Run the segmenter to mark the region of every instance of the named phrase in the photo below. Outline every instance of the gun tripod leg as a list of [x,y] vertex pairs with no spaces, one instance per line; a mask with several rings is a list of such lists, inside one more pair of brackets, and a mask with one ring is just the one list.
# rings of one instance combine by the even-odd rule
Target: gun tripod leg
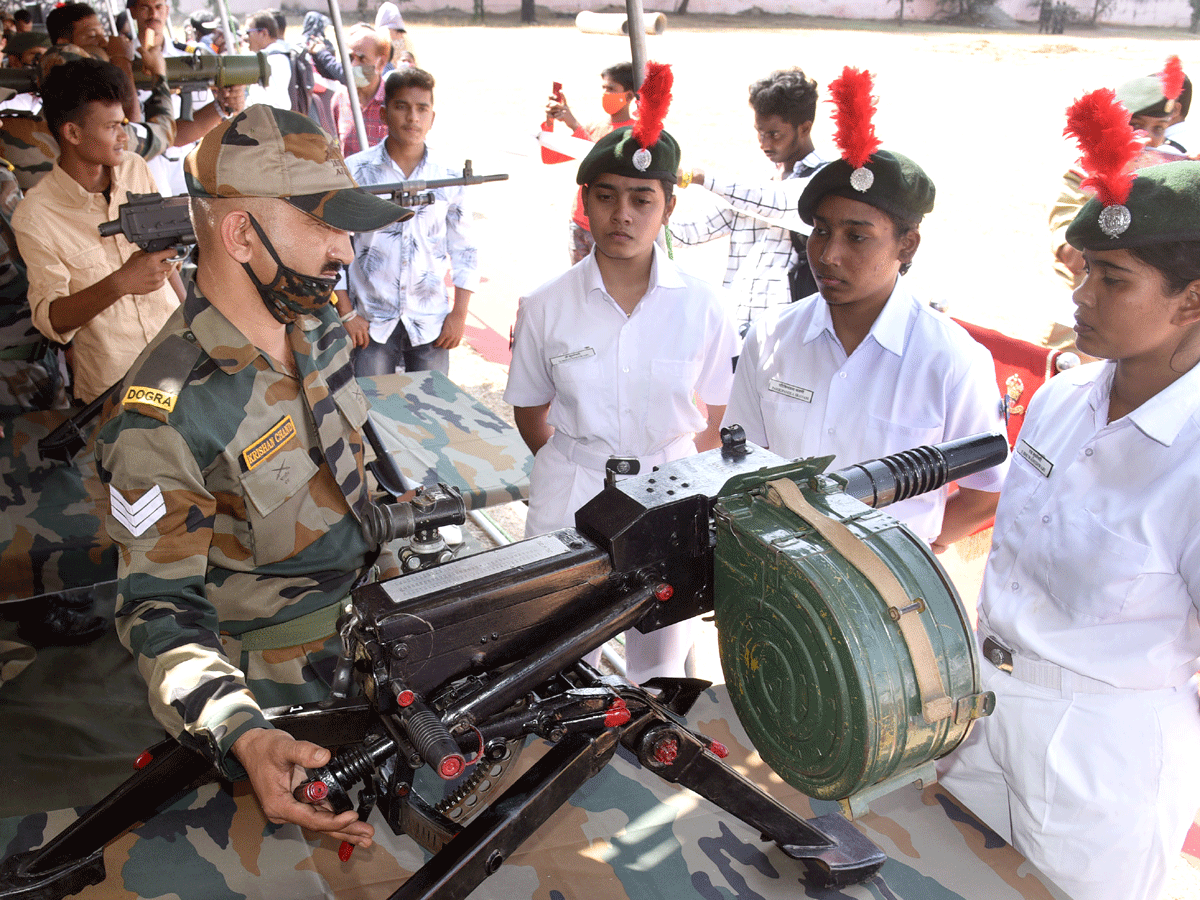
[[217,778],[216,771],[207,760],[171,739],[156,745],[146,752],[149,762],[134,775],[42,847],[6,858],[0,868],[0,899],[9,900],[59,900],[105,878],[103,851],[107,844],[138,823],[147,820],[164,804],[192,789]]
[[740,819],[780,846],[784,853],[804,864],[809,878],[819,887],[836,886],[861,882],[875,873],[887,859],[886,855],[842,816],[835,814],[804,820],[717,759],[699,737],[675,722],[659,718],[658,723],[642,728],[631,727],[624,742],[646,767],[664,779],[686,787]]
[[435,897],[439,900],[463,900],[504,862],[513,852],[563,805],[577,789],[606,765],[616,750],[618,731],[611,729],[595,736],[570,735],[555,745],[499,798],[493,802],[391,896],[388,900],[415,900]]

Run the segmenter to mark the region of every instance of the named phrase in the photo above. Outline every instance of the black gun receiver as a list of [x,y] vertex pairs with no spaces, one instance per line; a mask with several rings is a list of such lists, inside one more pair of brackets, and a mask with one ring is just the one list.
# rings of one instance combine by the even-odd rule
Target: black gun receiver
[[[724,446],[606,487],[577,514],[577,526],[356,589],[338,626],[345,651],[329,701],[267,712],[274,726],[338,752],[296,789],[297,799],[353,810],[352,791],[359,786],[357,809],[365,819],[376,807],[392,830],[409,835],[434,854],[391,898],[465,898],[624,745],[651,772],[690,789],[747,823],[804,866],[811,884],[832,887],[864,880],[881,868],[886,856],[837,812],[805,821],[720,761],[720,746],[687,728],[682,718],[709,683],[692,679],[655,679],[640,686],[595,671],[582,658],[628,627],[649,631],[706,611],[722,604],[714,574],[722,517],[746,517],[738,504],[765,495],[762,487],[804,483],[814,502],[851,510],[859,529],[895,533],[921,547],[912,558],[940,579],[946,577],[921,540],[866,504],[897,502],[1004,461],[1008,444],[997,434],[916,449],[822,475],[830,458],[789,462],[743,441],[738,428],[723,430]],[[151,748],[152,762],[41,848],[0,862],[0,899],[56,900],[104,879],[104,845],[217,772],[206,759],[172,740]],[[432,497],[367,516],[369,537],[380,542],[462,518],[461,500],[436,488]],[[531,735],[551,744],[541,759],[507,788],[502,778]],[[422,796],[429,783],[446,785],[445,796]],[[741,561],[741,545],[734,539],[724,551]],[[434,774],[423,783],[413,779],[427,765]],[[830,553],[821,553],[823,565],[839,565]]]
[[109,237],[121,234],[148,253],[153,253],[173,247],[181,248],[194,244],[196,240],[189,214],[189,199],[186,195],[163,198],[159,193],[131,194],[118,210],[118,218],[98,225],[100,237]]

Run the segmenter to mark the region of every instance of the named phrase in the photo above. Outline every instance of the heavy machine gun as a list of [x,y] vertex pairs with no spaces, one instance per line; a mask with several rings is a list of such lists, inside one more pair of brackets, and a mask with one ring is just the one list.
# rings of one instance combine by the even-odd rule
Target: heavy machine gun
[[[356,589],[339,626],[345,652],[329,701],[269,712],[274,726],[338,752],[296,789],[297,799],[352,809],[367,817],[376,806],[391,829],[407,834],[435,854],[392,898],[465,898],[623,745],[650,771],[695,791],[760,831],[805,867],[809,880],[822,887],[862,881],[881,867],[886,857],[837,812],[805,821],[722,763],[722,747],[685,727],[681,719],[708,682],[659,678],[640,686],[593,670],[581,658],[626,628],[652,630],[716,608],[722,662],[734,707],[765,760],[789,782],[815,797],[842,799],[901,780],[955,747],[994,700],[979,690],[979,665],[966,615],[948,578],[922,540],[877,509],[1002,462],[1008,450],[1003,436],[988,435],[920,448],[824,474],[831,457],[787,462],[744,441],[737,427],[723,431],[724,447],[609,484],[577,514],[577,526]],[[218,777],[206,759],[171,740],[152,748],[150,764],[41,848],[0,863],[0,898],[56,900],[104,878],[104,844],[197,784]],[[363,526],[373,540],[387,540],[462,519],[453,492],[437,489],[410,503],[376,507]],[[546,753],[499,796],[497,785],[530,735],[551,743]]]
[[[156,252],[173,246],[182,247],[195,243],[195,237],[189,217],[187,196],[163,197],[156,193],[130,194],[128,200],[118,208],[118,218],[100,225],[99,232],[102,237],[114,236],[119,233],[148,252]],[[508,174],[474,175],[471,160],[465,160],[462,176],[435,180],[417,180],[375,185],[364,185],[363,189],[379,195],[385,195],[399,205],[408,207],[426,205],[433,202],[433,190],[442,187],[479,184],[507,180]]]

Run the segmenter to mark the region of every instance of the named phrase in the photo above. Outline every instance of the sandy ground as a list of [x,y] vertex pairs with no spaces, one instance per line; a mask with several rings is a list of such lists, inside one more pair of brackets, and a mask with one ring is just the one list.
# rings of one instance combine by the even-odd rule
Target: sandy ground
[[[904,152],[924,166],[938,186],[937,206],[921,228],[923,241],[910,277],[927,296],[946,304],[950,314],[1030,340],[1039,340],[1055,317],[1069,321],[1069,295],[1051,271],[1046,216],[1060,178],[1076,154],[1061,134],[1066,106],[1083,92],[1158,70],[1168,54],[1178,53],[1187,70],[1200,71],[1200,43],[1184,32],[1105,30],[1049,38],[1029,31],[1009,33],[748,16],[717,19],[671,17],[665,35],[647,38],[649,58],[674,65],[674,101],[666,125],[683,147],[684,165],[766,177],[771,173],[755,142],[746,85],[774,69],[798,65],[825,87],[847,64],[870,69],[876,76],[877,130],[884,147]],[[598,72],[630,55],[626,38],[578,33],[567,19],[562,24],[515,28],[511,19],[496,17],[488,27],[413,19],[409,25],[419,63],[437,76],[437,120],[428,142],[451,158],[472,159],[476,173],[508,172],[510,181],[471,188],[485,280],[472,304],[472,325],[507,338],[520,294],[562,271],[567,264],[566,227],[574,194],[574,165],[543,166],[533,141],[551,82],[560,81],[580,120],[600,119]],[[465,346],[452,354],[451,377],[511,421],[510,411],[501,398],[507,370]],[[686,267],[719,282],[724,270],[725,241],[681,250],[676,255]],[[946,565],[972,608],[983,563],[980,551],[948,553]],[[1180,864],[1172,885],[1171,898],[1200,898],[1200,878],[1191,866]],[[818,151],[833,158],[829,104],[822,101],[813,131]],[[517,538],[523,531],[523,509],[516,504],[491,511],[503,528]],[[711,643],[702,665],[712,666]],[[682,191],[681,210],[691,197]]]

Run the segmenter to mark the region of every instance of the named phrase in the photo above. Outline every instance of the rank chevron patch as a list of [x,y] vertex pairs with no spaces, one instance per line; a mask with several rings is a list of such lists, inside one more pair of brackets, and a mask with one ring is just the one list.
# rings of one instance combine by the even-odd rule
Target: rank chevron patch
[[156,485],[135,502],[129,503],[114,486],[110,485],[110,499],[111,513],[135,538],[140,536],[165,514],[165,501],[160,487]]

